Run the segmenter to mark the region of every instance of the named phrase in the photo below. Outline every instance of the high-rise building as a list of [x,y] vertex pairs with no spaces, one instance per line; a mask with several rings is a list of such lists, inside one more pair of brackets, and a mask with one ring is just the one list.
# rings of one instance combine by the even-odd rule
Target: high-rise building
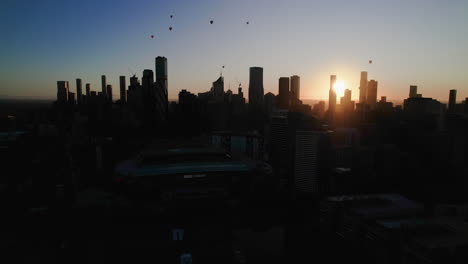
[[141,108],[143,105],[143,99],[142,90],[139,82],[137,77],[134,74],[130,79],[130,85],[128,86],[127,97],[127,103],[131,109],[135,110]]
[[367,90],[367,96],[366,101],[368,105],[369,105],[371,109],[375,108],[375,106],[377,102],[377,96],[378,82],[374,80],[370,80],[368,83]]
[[363,71],[364,72],[361,72],[360,86],[359,88],[360,92],[359,97],[359,103],[363,104],[367,103],[367,97],[368,93],[367,91],[368,87],[368,83],[367,76],[368,76],[367,72]]
[[272,117],[271,121],[269,146],[270,158],[270,162],[274,168],[276,174],[283,180],[287,180],[290,163],[290,158],[289,125],[287,116],[281,115],[279,113]]
[[319,143],[321,135],[320,132],[309,130],[297,130],[295,133],[294,155],[293,176],[295,190],[304,193],[315,193],[319,191],[318,179],[319,169],[319,161],[318,157],[319,153]]
[[290,79],[291,83],[290,88],[291,96],[292,100],[300,100],[300,77],[296,75],[293,76],[292,75]]
[[351,90],[349,89],[345,89],[344,94],[343,98],[342,96],[340,102],[341,108],[343,112],[349,111],[351,106],[352,101],[351,100]]
[[449,96],[449,100],[448,111],[453,112],[455,111],[456,104],[456,100],[457,90],[453,89],[451,91],[450,89]]
[[107,97],[106,91],[107,87],[106,77],[107,76],[103,75],[101,77],[102,92],[102,96],[105,97]]
[[409,96],[409,98],[413,98],[417,97],[417,88],[419,88],[415,85],[410,85]]
[[121,104],[125,104],[127,99],[126,88],[126,80],[125,76],[120,76],[120,100]]
[[69,92],[68,95],[68,103],[72,105],[75,105],[76,101],[75,100],[75,93],[71,92]]
[[110,84],[106,86],[106,92],[107,98],[111,103],[113,100],[112,85],[111,86]]
[[214,96],[219,98],[224,96],[224,79],[221,75],[213,84],[212,88],[213,90],[213,94]]
[[289,109],[290,98],[289,91],[289,87],[290,81],[288,77],[283,77],[279,78],[279,83],[278,102],[278,108],[281,109]]
[[81,104],[82,102],[82,80],[78,78],[77,80],[76,78],[76,86],[77,96],[77,100],[78,104]]
[[155,58],[156,74],[155,96],[156,110],[156,116],[159,121],[163,121],[167,119],[168,109],[168,73],[167,58],[159,56]]
[[330,113],[334,113],[336,108],[336,94],[335,87],[334,87],[336,83],[336,75],[331,75],[330,78],[330,82],[329,97],[329,101],[328,110]]
[[91,96],[91,84],[90,83],[86,83],[86,95],[87,97]]
[[145,69],[143,72],[142,82],[142,86],[143,96],[147,98],[144,99],[148,99],[152,98],[153,90],[154,76],[153,71],[149,69]]
[[69,98],[69,86],[68,81],[57,81],[57,102],[60,103],[67,103]]
[[276,98],[274,94],[270,92],[264,95],[264,104],[265,112],[268,116],[272,116],[271,115],[276,105]]
[[250,69],[249,84],[249,111],[251,112],[262,111],[263,107],[264,90],[263,83],[263,68],[259,67],[251,67]]

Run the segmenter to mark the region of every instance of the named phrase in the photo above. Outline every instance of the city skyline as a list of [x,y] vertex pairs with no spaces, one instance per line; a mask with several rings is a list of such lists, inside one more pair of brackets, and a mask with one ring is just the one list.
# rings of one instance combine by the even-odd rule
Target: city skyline
[[[250,67],[257,66],[264,68],[264,93],[272,92],[277,95],[279,76],[301,76],[301,99],[328,100],[329,75],[337,75],[337,81],[344,81],[344,89],[351,89],[353,101],[359,97],[359,72],[367,71],[370,78],[379,82],[378,97],[385,95],[389,101],[406,99],[409,85],[417,85],[426,96],[448,103],[450,89],[456,89],[459,102],[468,96],[468,78],[463,69],[468,68],[468,63],[465,57],[468,40],[463,28],[467,21],[466,14],[468,4],[458,1],[443,3],[422,1],[383,3],[373,4],[369,1],[359,1],[352,3],[341,1],[314,2],[302,1],[278,1],[268,5],[263,1],[248,4],[243,1],[232,3],[224,1],[204,1],[198,5],[184,1],[172,2],[151,1],[146,5],[117,2],[93,4],[83,1],[79,4],[57,3],[49,10],[52,3],[38,3],[26,1],[19,3],[15,1],[8,3],[2,18],[11,22],[9,26],[4,28],[11,41],[2,44],[1,87],[0,98],[56,98],[56,80],[69,80],[71,91],[76,92],[75,79],[82,79],[84,84],[90,83],[94,90],[101,87],[100,75],[106,75],[108,84],[118,87],[120,75],[129,77],[136,73],[140,79],[144,69],[153,69],[152,57],[163,56],[168,58],[169,99],[174,100],[182,89],[196,93],[208,90],[212,81],[223,71],[226,89],[236,90],[239,81],[247,92]],[[136,21],[129,21],[132,13],[144,12]],[[66,14],[61,21],[51,17],[62,12]],[[25,13],[21,20],[17,16],[20,11]],[[367,19],[374,19],[377,23],[368,23]],[[103,14],[102,18],[93,18],[97,14]],[[110,19],[121,14],[122,19]],[[114,92],[114,100],[120,96]],[[44,12],[34,12],[38,8]],[[359,6],[367,7],[360,11]],[[171,32],[168,26],[175,27]]]

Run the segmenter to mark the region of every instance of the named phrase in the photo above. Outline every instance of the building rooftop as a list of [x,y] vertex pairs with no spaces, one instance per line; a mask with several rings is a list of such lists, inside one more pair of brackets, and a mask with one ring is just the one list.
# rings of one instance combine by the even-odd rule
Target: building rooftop
[[183,174],[221,172],[237,172],[248,171],[254,169],[256,164],[250,161],[234,161],[224,151],[211,148],[174,148],[176,149],[156,150],[152,150],[143,152],[135,158],[123,162],[116,167],[116,172],[121,175],[144,176],[155,176],[162,175]]
[[350,213],[358,215],[365,218],[381,218],[403,216],[411,216],[423,213],[424,209],[423,205],[417,202],[408,199],[398,194],[373,194],[369,195],[357,195],[341,196],[327,197],[328,202],[343,203]]

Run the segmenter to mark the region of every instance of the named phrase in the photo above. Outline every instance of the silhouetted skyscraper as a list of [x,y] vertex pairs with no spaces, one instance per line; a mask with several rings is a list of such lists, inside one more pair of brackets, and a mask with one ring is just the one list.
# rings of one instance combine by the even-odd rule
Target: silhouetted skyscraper
[[336,75],[331,75],[330,78],[330,82],[329,97],[329,101],[328,110],[330,113],[334,113],[336,108],[336,95],[335,86],[334,88],[336,81]]
[[102,91],[102,95],[103,97],[107,97],[106,90],[107,89],[106,76],[104,75],[102,75],[101,78]]
[[264,95],[264,103],[265,113],[267,113],[269,117],[270,116],[274,109],[276,104],[276,98],[274,94],[270,92]]
[[413,98],[417,97],[417,88],[419,88],[415,85],[411,85],[410,87],[409,94],[409,98]]
[[361,72],[360,86],[359,88],[360,92],[359,97],[359,103],[367,103],[367,97],[368,93],[367,91],[368,87],[367,72],[363,71],[364,72]]
[[126,80],[125,76],[120,76],[120,100],[121,104],[125,104],[127,99],[126,92]]
[[221,75],[214,83],[213,81],[213,95],[216,97],[223,97],[224,95],[224,79]]
[[77,100],[78,104],[81,104],[82,102],[82,80],[78,78],[77,80],[76,78],[76,86],[77,96]]
[[450,89],[449,96],[449,100],[448,111],[453,112],[455,111],[456,104],[456,100],[457,90],[453,89],[451,91]]
[[263,68],[259,67],[251,67],[250,69],[249,84],[249,111],[252,112],[258,111],[262,111],[263,107],[264,88],[263,85]]
[[290,81],[288,77],[283,77],[279,78],[279,83],[278,102],[278,108],[281,109],[289,109],[290,96],[289,93],[289,83]]
[[149,99],[151,98],[153,93],[152,89],[154,81],[154,76],[153,71],[149,69],[145,69],[143,72],[142,83],[143,96],[147,98],[144,99]]
[[91,84],[90,83],[86,83],[86,95],[88,98],[91,94]]
[[300,77],[296,75],[292,76],[291,75],[290,81],[291,83],[290,88],[291,96],[292,100],[300,100]]
[[367,90],[367,96],[366,101],[368,105],[369,105],[371,109],[375,108],[375,106],[377,102],[377,96],[378,82],[374,80],[370,80],[368,83]]
[[294,187],[298,192],[315,193],[319,191],[318,178],[318,169],[319,163],[318,156],[319,148],[320,132],[305,130],[299,130],[295,132],[294,163],[293,167],[294,175]]
[[110,102],[114,101],[113,100],[113,98],[112,85],[108,84],[110,85],[107,85],[106,90],[107,98],[109,101]]
[[57,81],[57,102],[60,103],[67,103],[69,98],[69,88],[68,81]]
[[168,73],[167,58],[159,56],[155,58],[156,74],[156,83],[155,87],[156,91],[155,92],[156,113],[158,121],[163,121],[167,119],[168,107]]

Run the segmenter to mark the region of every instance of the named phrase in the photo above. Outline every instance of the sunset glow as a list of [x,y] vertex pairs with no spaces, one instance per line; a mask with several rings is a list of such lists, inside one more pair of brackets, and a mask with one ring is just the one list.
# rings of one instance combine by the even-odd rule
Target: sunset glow
[[337,81],[334,86],[334,88],[336,92],[337,96],[342,96],[344,95],[345,85],[343,81]]

